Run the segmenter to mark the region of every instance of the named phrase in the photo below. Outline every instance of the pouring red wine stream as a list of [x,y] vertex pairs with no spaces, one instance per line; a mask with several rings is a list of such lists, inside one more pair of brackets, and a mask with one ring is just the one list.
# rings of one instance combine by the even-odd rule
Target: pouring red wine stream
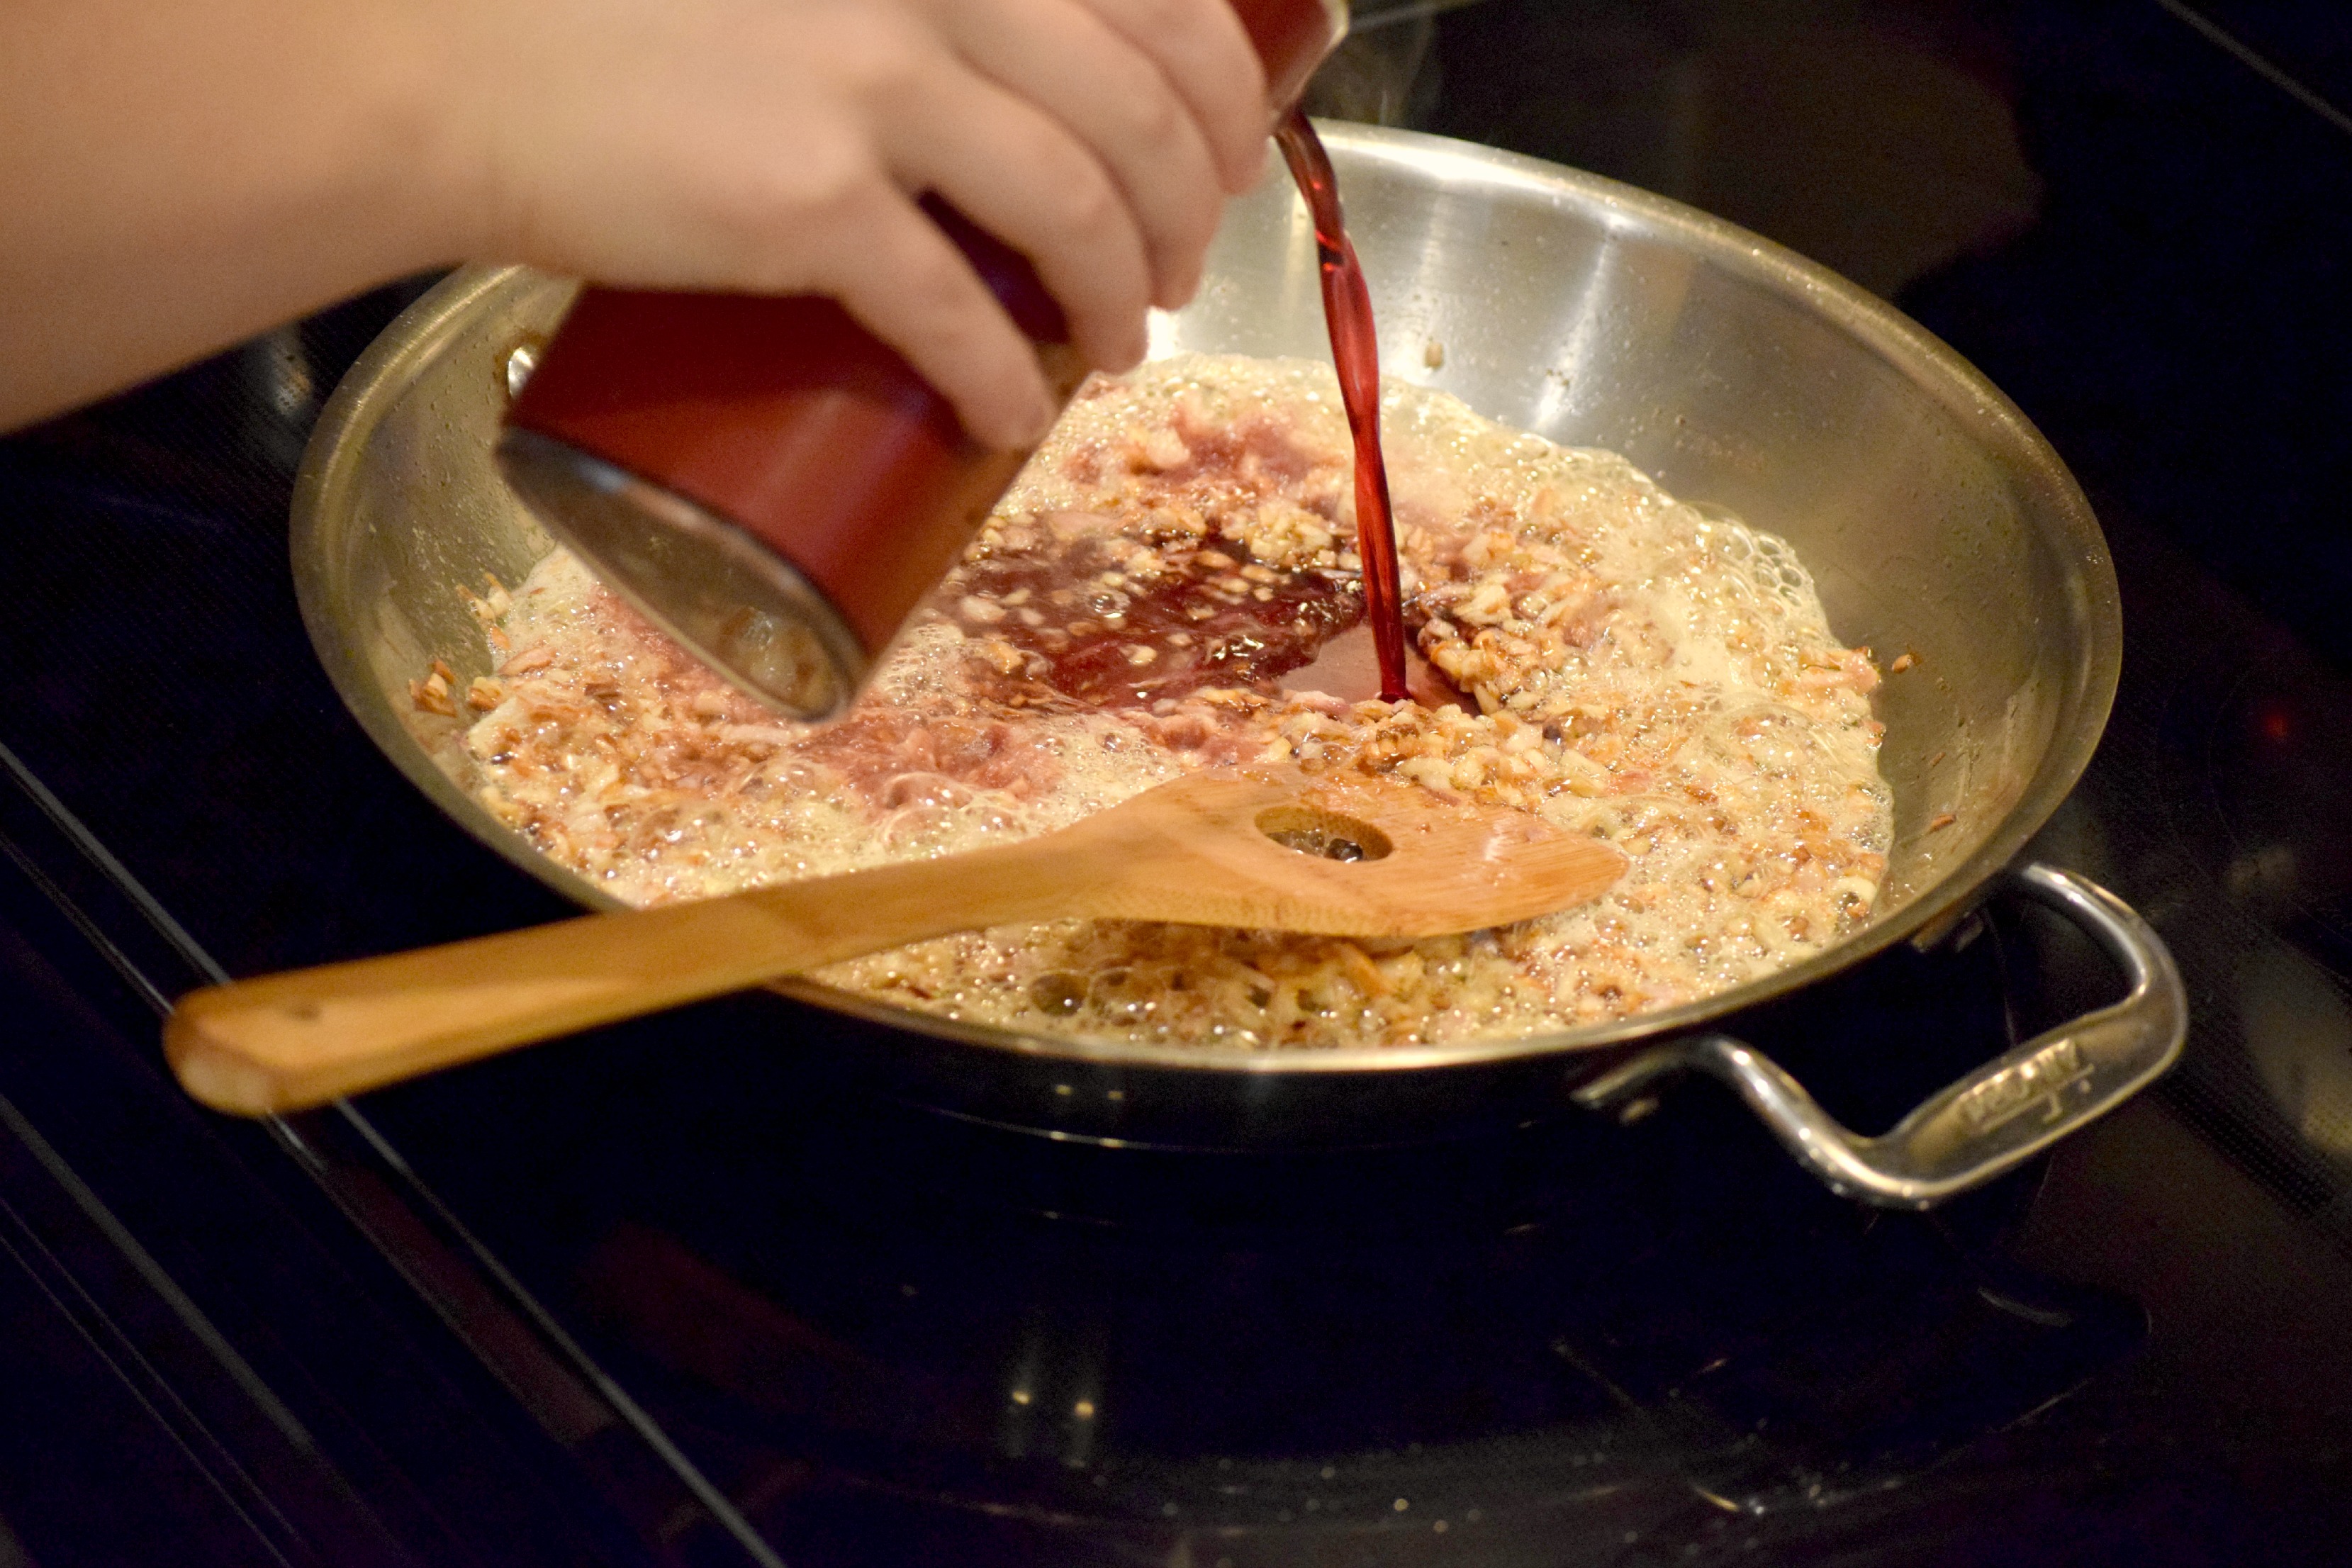
[[[677,293],[593,287],[584,289],[521,383],[496,449],[507,480],[557,536],[659,627],[745,691],[795,719],[826,721],[845,711],[901,628],[961,556],[1017,471],[1022,455],[983,449],[962,430],[949,402],[830,298]],[[1343,229],[1330,165],[1304,117],[1292,113],[1277,134],[1315,217],[1330,332],[1358,455],[1359,521],[1369,625],[1384,699],[1408,697],[1394,548],[1377,429],[1379,384],[1368,293]],[[1066,398],[1085,373],[1059,309],[1025,258],[931,199],[927,205],[1039,351],[1042,367]],[[1295,105],[1309,75],[1348,31],[1346,0],[1231,0],[1265,68],[1270,110]]]
[[1353,442],[1359,541],[1367,619],[1371,628],[1380,672],[1380,697],[1390,702],[1408,700],[1400,570],[1380,427],[1381,386],[1376,331],[1367,282],[1345,226],[1332,164],[1304,110],[1293,109],[1276,130],[1276,142],[1309,212],[1317,240],[1322,295],[1337,377]]

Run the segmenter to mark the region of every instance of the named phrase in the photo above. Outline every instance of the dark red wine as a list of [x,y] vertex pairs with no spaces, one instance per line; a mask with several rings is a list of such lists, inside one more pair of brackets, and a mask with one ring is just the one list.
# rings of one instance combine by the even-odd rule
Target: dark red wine
[[1379,664],[1382,700],[1409,700],[1398,561],[1390,497],[1380,434],[1380,372],[1376,333],[1368,287],[1345,226],[1332,164],[1304,110],[1293,110],[1275,134],[1298,189],[1308,205],[1318,250],[1322,295],[1337,375],[1354,445],[1358,523],[1366,607]]

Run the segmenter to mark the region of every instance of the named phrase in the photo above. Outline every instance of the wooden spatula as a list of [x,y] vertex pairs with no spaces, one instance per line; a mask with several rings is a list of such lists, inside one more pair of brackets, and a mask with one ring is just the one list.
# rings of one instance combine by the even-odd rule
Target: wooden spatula
[[1423,789],[1386,781],[1325,782],[1272,770],[1205,773],[1152,789],[1067,828],[1019,844],[766,888],[711,900],[580,919],[444,946],[238,982],[186,994],[164,1026],[165,1052],[190,1094],[220,1110],[254,1116],[302,1108],[530,1042],[738,990],[848,958],[961,931],[1074,917],[1119,918],[1365,937],[1421,937],[1490,927],[1573,906],[1602,893],[1624,869],[1621,854],[1591,837],[1562,833],[1519,811],[1446,804]]

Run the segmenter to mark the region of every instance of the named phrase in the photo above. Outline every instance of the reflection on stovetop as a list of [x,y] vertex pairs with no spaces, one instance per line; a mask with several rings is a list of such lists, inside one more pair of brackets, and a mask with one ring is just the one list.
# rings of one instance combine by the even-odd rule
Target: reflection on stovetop
[[[1452,1142],[1363,1151],[1191,1154],[1097,1147],[943,1116],[873,1097],[824,1047],[821,1015],[761,997],[602,1035],[373,1097],[367,1111],[423,1177],[547,1299],[791,1563],[1161,1561],[1292,1563],[1323,1554],[1512,1556],[1700,1539],[1715,1519],[1822,1513],[1913,1479],[1955,1450],[2063,1397],[2137,1344],[2145,1320],[2133,1300],[2021,1269],[2000,1251],[2033,1194],[2031,1172],[1930,1216],[1867,1211],[1827,1195],[1718,1089],[1695,1084],[1631,1127],[1580,1115]],[[1883,1127],[1919,1095],[2015,1038],[2003,960],[2026,938],[1991,922],[1954,952],[1897,954],[1748,1024],[1850,1123]]]
[[2244,1057],[2270,1111],[2284,1122],[2263,1140],[2293,1151],[2286,1178],[2305,1200],[2338,1208],[2352,1165],[2352,783],[2343,765],[2352,755],[2352,685],[2284,639],[2249,639],[2241,664],[2171,668],[2161,728],[2166,761],[2187,774],[2174,795],[2173,822],[2202,828],[2192,840],[2212,849],[2201,870],[2224,891],[2237,945],[2228,983]]
[[2151,635],[2135,640],[2116,715],[2094,770],[2043,840],[2063,858],[2104,879],[2165,931],[2198,1005],[2198,1043],[2164,1092],[2299,1210],[2321,1221],[2337,1247],[2352,1256],[2352,680],[2215,583],[2171,546],[2134,527],[2110,525],[2127,601],[2158,605],[2189,636]]

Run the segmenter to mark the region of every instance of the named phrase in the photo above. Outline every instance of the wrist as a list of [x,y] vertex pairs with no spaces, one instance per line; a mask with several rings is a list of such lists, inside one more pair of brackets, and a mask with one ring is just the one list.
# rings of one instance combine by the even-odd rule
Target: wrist
[[459,24],[474,6],[466,0],[370,0],[362,17],[331,23],[348,68],[339,77],[359,88],[338,132],[347,140],[340,164],[348,175],[337,197],[375,247],[383,275],[394,276],[480,257],[495,248],[479,114],[473,112],[475,61],[469,60]]

